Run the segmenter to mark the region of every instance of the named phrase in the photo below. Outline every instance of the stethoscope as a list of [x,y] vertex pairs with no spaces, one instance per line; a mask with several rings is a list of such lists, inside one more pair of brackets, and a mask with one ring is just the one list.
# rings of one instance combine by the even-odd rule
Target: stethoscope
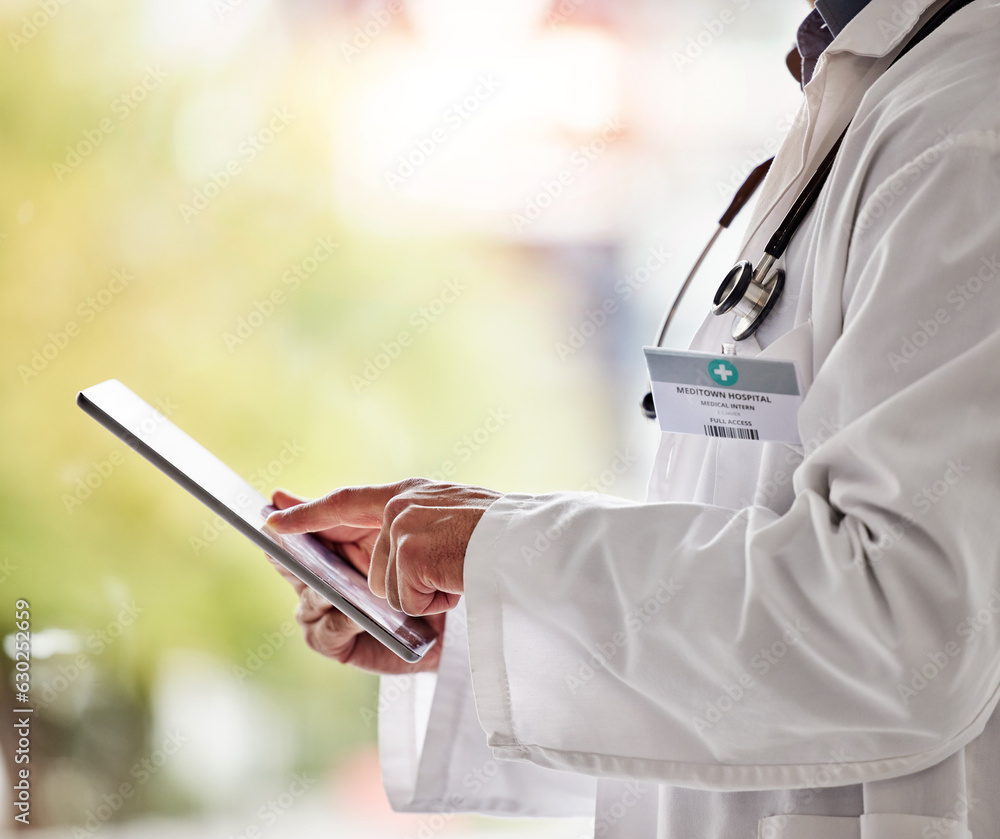
[[[718,316],[733,312],[732,339],[737,342],[750,337],[770,314],[780,297],[784,287],[785,272],[777,266],[791,239],[813,206],[827,180],[848,129],[845,128],[796,199],[765,246],[763,255],[755,265],[749,260],[740,260],[728,272],[714,295],[711,312]],[[769,158],[754,169],[739,188],[733,200],[720,219],[717,228],[692,267],[660,325],[654,346],[661,346],[684,295],[701,265],[722,232],[728,227],[755,192],[770,168],[773,158]],[[948,0],[920,29],[893,60],[890,67],[952,14],[973,0]],[[656,413],[651,390],[642,399],[642,411],[647,418],[656,419]],[[723,350],[735,351],[733,344],[724,346]]]

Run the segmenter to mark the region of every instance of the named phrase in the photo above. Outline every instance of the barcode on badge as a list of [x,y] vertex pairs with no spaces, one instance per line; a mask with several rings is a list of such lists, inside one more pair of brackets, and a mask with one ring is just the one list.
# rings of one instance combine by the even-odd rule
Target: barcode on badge
[[752,440],[759,440],[759,435],[755,429],[737,428],[724,426],[708,425],[704,425],[704,431],[707,436],[722,438],[728,438]]

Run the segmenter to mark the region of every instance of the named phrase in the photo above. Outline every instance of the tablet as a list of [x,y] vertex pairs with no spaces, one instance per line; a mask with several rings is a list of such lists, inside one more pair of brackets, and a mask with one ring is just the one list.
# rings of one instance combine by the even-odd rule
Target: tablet
[[267,515],[272,509],[270,502],[240,476],[119,381],[109,380],[78,392],[77,403],[83,410],[229,523],[273,559],[351,618],[392,651],[408,662],[418,661],[436,641],[436,632],[425,620],[399,612],[371,592],[365,576],[317,539],[307,534],[284,536],[261,530]]

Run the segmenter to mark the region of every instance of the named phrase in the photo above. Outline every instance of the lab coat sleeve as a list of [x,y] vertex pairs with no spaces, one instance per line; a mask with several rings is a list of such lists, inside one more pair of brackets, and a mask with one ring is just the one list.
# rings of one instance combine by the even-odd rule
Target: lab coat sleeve
[[497,816],[593,817],[596,781],[593,777],[543,768],[527,763],[497,762],[487,745],[485,734],[478,721],[472,694],[463,603],[448,616],[439,672],[381,678],[379,696],[379,750],[383,783],[393,810],[430,813],[426,824],[433,833],[453,813],[468,812]]
[[[881,210],[878,224],[854,231],[842,291],[835,292],[838,339],[816,350],[813,383],[798,413],[802,440],[821,440],[793,475],[794,500],[783,515],[756,505],[737,510],[695,503],[632,503],[595,494],[507,495],[486,511],[468,547],[465,578],[473,684],[479,716],[495,756],[596,775],[641,778],[703,789],[742,790],[847,784],[908,774],[937,763],[978,735],[997,702],[1000,679],[1000,272],[1000,170],[996,136],[987,132],[956,142]],[[719,469],[738,469],[740,447],[757,443],[720,442]]]

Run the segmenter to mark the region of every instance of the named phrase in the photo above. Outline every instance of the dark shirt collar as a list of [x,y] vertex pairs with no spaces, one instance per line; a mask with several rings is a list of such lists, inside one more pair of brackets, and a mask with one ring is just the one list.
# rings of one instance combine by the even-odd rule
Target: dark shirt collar
[[[834,34],[829,28],[818,10],[814,9],[805,19],[800,26],[797,33],[796,45],[801,64],[799,73],[797,77],[803,86],[811,79],[819,57],[834,38]],[[790,57],[794,58],[794,51]]]
[[[795,74],[795,68],[790,66],[803,87],[811,79],[820,55],[858,12],[867,5],[870,0],[816,0],[815,8],[805,19],[798,29],[796,46],[801,60],[800,72]],[[794,52],[789,58],[794,60]]]
[[867,5],[870,0],[816,0],[815,6],[834,36],[839,35],[846,25]]

